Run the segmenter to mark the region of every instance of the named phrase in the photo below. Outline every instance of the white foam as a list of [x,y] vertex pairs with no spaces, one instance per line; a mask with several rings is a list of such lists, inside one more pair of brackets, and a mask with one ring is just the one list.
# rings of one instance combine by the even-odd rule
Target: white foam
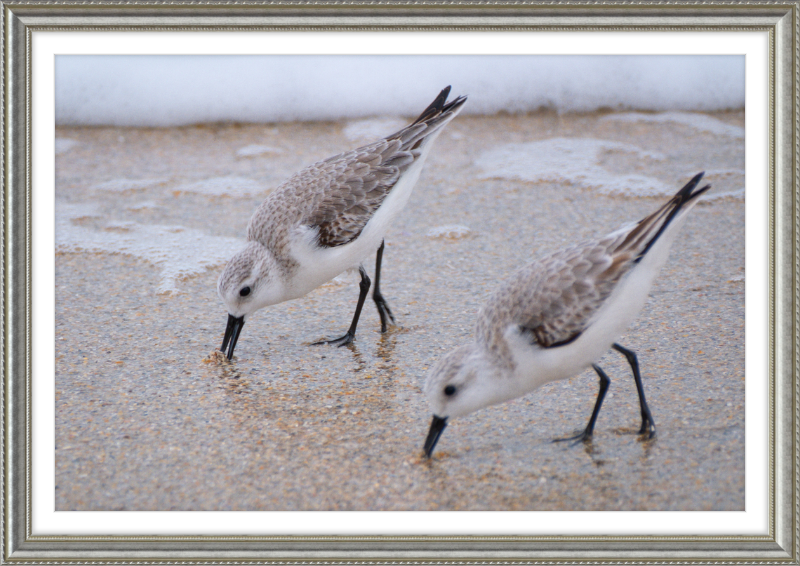
[[681,112],[667,112],[657,114],[627,113],[613,114],[603,117],[602,121],[673,123],[687,126],[697,131],[739,139],[743,139],[745,135],[744,128],[726,123],[704,114]]
[[461,239],[471,234],[471,231],[469,227],[462,225],[452,224],[450,225],[445,225],[432,228],[426,233],[427,238],[437,239],[441,238],[446,239]]
[[567,56],[563,55],[461,56],[367,56],[355,55],[279,56],[127,56],[57,55],[55,63],[56,125],[176,126],[204,122],[233,121],[251,123],[351,119],[379,116],[416,117],[442,88],[452,84],[453,93],[471,96],[463,114],[520,113],[545,107],[561,112],[582,112],[600,109],[662,111],[672,110],[705,111],[744,108],[745,56]]
[[141,190],[166,183],[168,179],[136,179],[118,178],[94,185],[92,189],[114,192],[123,192],[128,191]]
[[234,238],[211,236],[200,231],[179,226],[147,225],[129,221],[107,220],[99,230],[75,224],[76,220],[91,218],[102,218],[96,207],[85,203],[73,204],[56,201],[56,252],[97,252],[130,255],[148,262],[160,269],[160,278],[155,289],[158,294],[179,292],[178,282],[189,277],[199,275],[208,269],[221,266],[244,244],[243,240]]
[[55,154],[57,155],[65,153],[80,143],[76,140],[65,138],[55,138]]
[[212,196],[248,197],[256,195],[264,194],[270,190],[262,184],[248,178],[236,176],[225,176],[205,179],[180,185],[173,188],[173,192],[186,192],[197,193]]
[[[56,222],[65,219],[72,221],[79,220],[83,220],[95,218],[101,218],[102,214],[97,209],[97,205],[88,203],[68,203],[56,200]],[[63,214],[63,218],[59,217]],[[58,233],[56,237],[58,240]]]
[[349,140],[361,143],[367,143],[378,140],[399,130],[406,126],[408,122],[399,118],[383,117],[355,121],[348,124],[343,131],[345,137]]
[[635,196],[666,196],[674,194],[675,188],[665,184],[657,179],[640,175],[617,175],[600,166],[600,157],[607,152],[624,152],[655,160],[664,159],[661,154],[641,149],[633,145],[617,142],[587,138],[555,138],[533,142],[504,145],[483,153],[475,163],[483,172],[483,178],[497,178],[537,182],[570,183],[606,194],[617,194]]
[[235,152],[238,157],[252,157],[267,154],[280,154],[285,153],[283,149],[275,147],[263,145],[249,145],[239,149]]

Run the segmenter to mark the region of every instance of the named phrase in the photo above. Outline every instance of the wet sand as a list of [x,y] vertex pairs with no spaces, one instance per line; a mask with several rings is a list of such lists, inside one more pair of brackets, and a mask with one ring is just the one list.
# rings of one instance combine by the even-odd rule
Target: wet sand
[[[598,389],[593,370],[544,387],[520,399],[451,421],[431,462],[420,457],[431,414],[420,390],[428,370],[441,355],[471,338],[476,312],[497,282],[528,261],[577,240],[606,233],[655,209],[665,199],[603,194],[576,184],[483,178],[475,160],[500,145],[563,137],[588,137],[630,144],[665,155],[662,161],[615,151],[604,153],[600,165],[612,173],[651,175],[677,189],[699,170],[744,169],[744,139],[695,130],[680,124],[609,121],[601,114],[567,116],[537,113],[523,116],[457,117],[436,143],[409,204],[387,234],[381,287],[399,323],[383,336],[373,302],[366,302],[354,345],[341,348],[309,345],[347,330],[358,295],[357,274],[342,277],[302,298],[264,309],[247,320],[232,363],[217,362],[209,356],[221,343],[227,314],[215,291],[222,262],[176,281],[176,292],[159,293],[163,269],[149,257],[61,246],[56,257],[56,510],[744,510],[744,200],[721,197],[694,208],[640,317],[618,342],[638,353],[648,401],[659,431],[654,441],[640,441],[638,400],[628,364],[616,352],[600,361],[612,381],[590,445],[550,442],[585,427]],[[211,125],[171,129],[58,128],[56,136],[77,142],[56,157],[56,199],[61,204],[93,203],[97,215],[67,221],[111,236],[137,225],[178,226],[216,237],[243,238],[249,217],[268,189],[307,164],[358,145],[344,135],[347,122],[252,125]],[[185,184],[228,175],[262,182],[265,192],[235,196],[185,191]],[[709,175],[714,195],[743,189],[743,176]],[[158,184],[112,191],[96,185],[121,179],[160,179]],[[742,111],[710,115],[725,124],[744,126]],[[253,143],[279,149],[246,157],[235,152]],[[430,230],[454,223],[470,231],[429,237]],[[364,263],[372,275],[375,257]]]

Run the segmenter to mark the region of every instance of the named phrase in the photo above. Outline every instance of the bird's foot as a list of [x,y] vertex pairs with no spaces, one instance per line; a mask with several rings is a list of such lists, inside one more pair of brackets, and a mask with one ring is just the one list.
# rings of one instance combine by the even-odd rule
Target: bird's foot
[[573,441],[572,444],[573,446],[581,443],[591,443],[593,435],[592,431],[585,429],[570,437],[553,439],[552,441],[553,443],[562,442],[566,442]]
[[378,310],[381,322],[381,332],[386,334],[388,327],[389,320],[393,325],[396,323],[393,315],[388,305],[382,295],[373,295],[373,299]]
[[654,438],[656,434],[656,429],[655,425],[653,421],[648,419],[643,421],[640,429],[637,434],[644,436],[643,440],[649,440]]
[[338,338],[331,340],[325,340],[321,341],[311,344],[312,346],[325,345],[333,345],[339,347],[349,344],[353,342],[355,338],[354,334],[348,331],[346,334]]

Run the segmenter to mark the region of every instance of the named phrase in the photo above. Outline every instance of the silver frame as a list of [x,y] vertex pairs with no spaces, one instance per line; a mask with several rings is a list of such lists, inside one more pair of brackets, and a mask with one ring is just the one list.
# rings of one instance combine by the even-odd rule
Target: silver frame
[[[2,498],[2,561],[51,564],[121,561],[140,563],[193,562],[251,563],[467,563],[506,562],[545,563],[649,562],[670,563],[799,563],[800,459],[800,382],[796,379],[800,352],[796,323],[800,307],[797,239],[800,235],[798,125],[800,2],[646,1],[493,2],[481,0],[397,2],[358,0],[345,2],[313,0],[233,3],[176,1],[88,2],[69,0],[58,2],[2,2],[2,79],[3,183],[3,373]],[[769,330],[769,536],[165,536],[33,536],[31,530],[31,96],[31,37],[35,31],[123,30],[375,30],[544,30],[553,31],[682,30],[705,31],[750,30],[769,31],[770,150],[769,171]]]

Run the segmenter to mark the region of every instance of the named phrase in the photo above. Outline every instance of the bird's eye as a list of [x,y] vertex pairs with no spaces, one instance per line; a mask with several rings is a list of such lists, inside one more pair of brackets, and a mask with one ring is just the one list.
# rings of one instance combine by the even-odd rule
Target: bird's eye
[[240,296],[245,297],[249,295],[251,291],[250,287],[249,286],[245,286],[239,291]]
[[456,392],[456,387],[453,385],[449,385],[444,388],[444,394],[449,397],[449,396],[453,396]]

